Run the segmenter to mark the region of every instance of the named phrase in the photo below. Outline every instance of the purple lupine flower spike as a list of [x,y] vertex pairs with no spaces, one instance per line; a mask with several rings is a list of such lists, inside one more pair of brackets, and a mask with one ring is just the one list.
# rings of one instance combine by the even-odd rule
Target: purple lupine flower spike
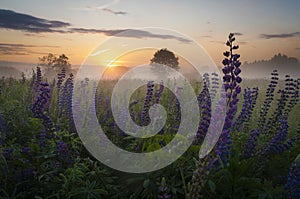
[[252,130],[250,134],[250,136],[247,141],[244,148],[244,157],[248,158],[254,156],[256,144],[259,136],[260,135],[259,130]]
[[4,141],[6,136],[5,133],[5,117],[3,113],[0,113],[0,146],[2,145]]
[[48,110],[50,105],[51,97],[51,89],[49,88],[49,84],[46,82],[41,82],[39,86],[39,88],[36,99],[35,99],[34,103],[31,107],[31,110],[34,115],[34,117],[42,119],[45,129],[49,132],[55,132],[55,129],[54,124],[50,118],[51,117],[48,117],[46,113]]
[[68,155],[68,151],[67,144],[65,142],[61,141],[60,141],[58,142],[57,143],[57,151],[59,158],[65,161],[67,160]]
[[170,199],[173,197],[169,194],[169,190],[167,186],[165,178],[163,176],[160,187],[159,186],[159,190],[158,199]]
[[197,130],[195,144],[198,144],[202,142],[206,134],[210,123],[211,113],[211,99],[210,94],[208,90],[208,76],[204,76],[204,84],[203,89],[196,99],[198,99],[199,107],[201,111],[201,120]]
[[262,133],[265,133],[264,129],[266,121],[266,117],[268,113],[271,106],[271,104],[274,98],[274,95],[275,89],[278,83],[279,78],[278,77],[278,71],[276,70],[272,70],[274,71],[270,74],[272,75],[270,84],[268,86],[266,93],[266,98],[263,103],[262,107],[260,111],[259,124],[260,129]]
[[266,162],[270,157],[270,156],[283,153],[284,151],[288,150],[293,147],[295,142],[295,138],[291,138],[288,140],[287,141],[288,132],[288,128],[289,128],[286,116],[282,116],[279,121],[279,129],[276,135],[272,138],[268,144],[264,149],[260,151],[259,155],[262,157],[263,162]]
[[223,83],[226,94],[227,100],[227,109],[224,127],[219,139],[218,144],[217,142],[216,148],[220,157],[224,164],[228,164],[228,158],[231,153],[231,139],[230,132],[232,128],[233,119],[237,111],[238,96],[241,92],[241,88],[238,84],[242,81],[241,77],[239,76],[241,72],[240,68],[241,62],[239,61],[240,55],[232,52],[240,47],[232,44],[235,40],[234,34],[230,33],[226,44],[229,48],[229,51],[224,52],[225,59],[222,62],[224,66],[222,70],[223,74],[224,74],[223,79],[224,83]]
[[145,125],[149,124],[150,120],[148,113],[152,99],[153,92],[153,88],[154,86],[153,81],[149,81],[147,84],[147,91],[144,103],[143,112],[142,110],[141,118],[142,124]]
[[285,185],[286,195],[285,197],[289,199],[300,198],[300,155],[298,155],[294,162],[292,164],[290,168],[289,173],[287,178],[287,182]]

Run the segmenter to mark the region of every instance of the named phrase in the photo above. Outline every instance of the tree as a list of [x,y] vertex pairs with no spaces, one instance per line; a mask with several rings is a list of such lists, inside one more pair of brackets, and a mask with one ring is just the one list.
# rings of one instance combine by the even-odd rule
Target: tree
[[40,63],[39,65],[54,69],[55,70],[60,70],[64,67],[66,69],[70,69],[68,68],[72,65],[69,62],[69,58],[64,54],[58,55],[60,56],[55,56],[54,54],[50,53],[47,55],[39,58]]
[[62,71],[63,67],[65,71],[70,72],[70,69],[71,65],[69,61],[69,58],[64,54],[57,56],[51,53],[50,53],[47,55],[39,58],[40,64],[39,62],[39,66],[42,66],[44,69],[46,78],[49,79],[47,78],[51,79],[56,77],[58,73],[59,73]]
[[179,68],[178,56],[177,58],[174,53],[170,51],[165,48],[159,50],[155,53],[153,58],[149,61],[151,61],[151,65],[155,65],[155,63],[160,64],[162,64],[170,67],[176,70],[180,69]]

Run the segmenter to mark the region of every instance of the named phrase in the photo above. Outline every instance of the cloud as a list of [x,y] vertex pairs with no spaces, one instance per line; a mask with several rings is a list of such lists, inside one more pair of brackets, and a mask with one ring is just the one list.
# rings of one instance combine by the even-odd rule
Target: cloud
[[129,14],[127,12],[119,11],[114,11],[110,9],[106,8],[102,9],[103,11],[111,13],[115,15],[124,15]]
[[72,28],[69,30],[73,33],[91,33],[95,34],[96,33],[100,34],[104,34],[107,36],[125,37],[132,38],[141,38],[139,39],[146,38],[150,38],[169,39],[173,39],[179,41],[183,43],[188,43],[192,42],[191,40],[184,38],[172,35],[162,34],[155,34],[147,31],[131,29],[115,29],[111,30],[99,29],[95,29],[77,28]]
[[99,6],[92,7],[90,6],[85,7],[90,10],[102,10],[118,3],[119,3],[119,0],[114,0],[106,4],[104,4],[100,6]]
[[191,40],[184,38],[172,35],[164,34],[154,34],[150,32],[141,30],[137,30],[133,29],[132,30],[123,32],[117,36],[122,37],[127,37],[144,38],[151,38],[168,39],[173,39],[179,41],[183,43],[188,43],[192,42]]
[[9,10],[0,9],[0,28],[16,30],[20,30],[32,33],[36,33],[55,32],[63,32],[65,31],[60,29],[63,28],[67,27],[71,25],[70,23],[62,22],[63,21],[48,20],[44,19],[35,17],[30,15],[19,13]]
[[300,32],[292,32],[294,33],[290,33],[276,34],[261,34],[260,37],[265,39],[280,38],[290,38],[298,36],[300,33]]
[[295,48],[295,50],[300,50],[300,47],[296,47],[298,48]]
[[244,34],[239,32],[237,32],[232,33],[236,36],[242,36]]
[[99,10],[111,13],[115,15],[125,15],[129,13],[122,11],[115,11],[111,9],[107,8],[109,7],[118,3],[119,3],[119,0],[114,0],[109,3],[105,4],[104,4],[100,6],[86,6],[84,10]]
[[5,55],[22,55],[39,54],[43,54],[45,53],[35,52],[37,51],[32,51],[31,48],[37,48],[35,47],[42,48],[57,48],[60,46],[49,46],[47,45],[43,46],[33,45],[19,44],[1,43],[0,44],[0,54]]
[[191,40],[184,38],[172,35],[162,34],[155,34],[147,31],[131,29],[99,29],[77,28],[72,28],[70,23],[67,22],[50,20],[39,18],[29,15],[15,12],[13,11],[0,9],[0,29],[7,29],[23,31],[32,35],[32,34],[49,33],[60,33],[67,34],[74,33],[97,34],[103,34],[107,36],[125,37],[132,38],[150,38],[169,39],[173,39],[184,43],[188,43],[192,42]]
[[210,35],[203,35],[199,37],[208,38],[212,38],[212,36]]
[[86,28],[70,28],[69,31],[71,33],[83,33],[87,34],[85,33],[99,34],[103,34],[107,36],[112,36],[128,30],[130,29],[115,29],[111,30],[101,29],[94,29],[90,28],[92,29]]

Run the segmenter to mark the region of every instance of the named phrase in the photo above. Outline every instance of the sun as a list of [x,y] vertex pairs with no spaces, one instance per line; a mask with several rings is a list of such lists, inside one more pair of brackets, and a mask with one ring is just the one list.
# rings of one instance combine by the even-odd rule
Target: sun
[[111,68],[116,66],[120,66],[125,63],[123,62],[125,61],[117,60],[105,60],[105,63],[106,67]]

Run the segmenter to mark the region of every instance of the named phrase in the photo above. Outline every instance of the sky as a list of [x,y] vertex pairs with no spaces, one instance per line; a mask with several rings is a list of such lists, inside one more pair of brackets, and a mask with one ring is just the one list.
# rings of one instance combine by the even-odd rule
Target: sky
[[[79,65],[103,42],[114,37],[126,30],[131,30],[149,27],[153,27],[173,30],[191,39],[201,45],[216,64],[220,65],[223,57],[222,52],[226,50],[225,41],[230,32],[236,33],[237,42],[240,46],[241,62],[246,61],[250,62],[255,60],[270,59],[273,55],[280,53],[300,59],[300,0],[230,0],[226,1],[210,0],[191,0],[187,1],[179,0],[94,0],[62,1],[55,0],[49,1],[21,0],[1,0],[0,5],[0,61],[37,63],[39,58],[49,53],[60,54],[65,53],[70,59],[71,64]],[[153,33],[149,31],[131,31],[130,34],[123,34],[123,38],[135,38],[143,41],[148,39],[167,40],[179,43],[188,43],[189,41],[182,37],[166,34]],[[146,53],[141,53],[146,60]],[[161,48],[168,48],[168,46],[161,46]],[[146,51],[152,53],[154,51]],[[143,59],[138,57],[135,59]]]

